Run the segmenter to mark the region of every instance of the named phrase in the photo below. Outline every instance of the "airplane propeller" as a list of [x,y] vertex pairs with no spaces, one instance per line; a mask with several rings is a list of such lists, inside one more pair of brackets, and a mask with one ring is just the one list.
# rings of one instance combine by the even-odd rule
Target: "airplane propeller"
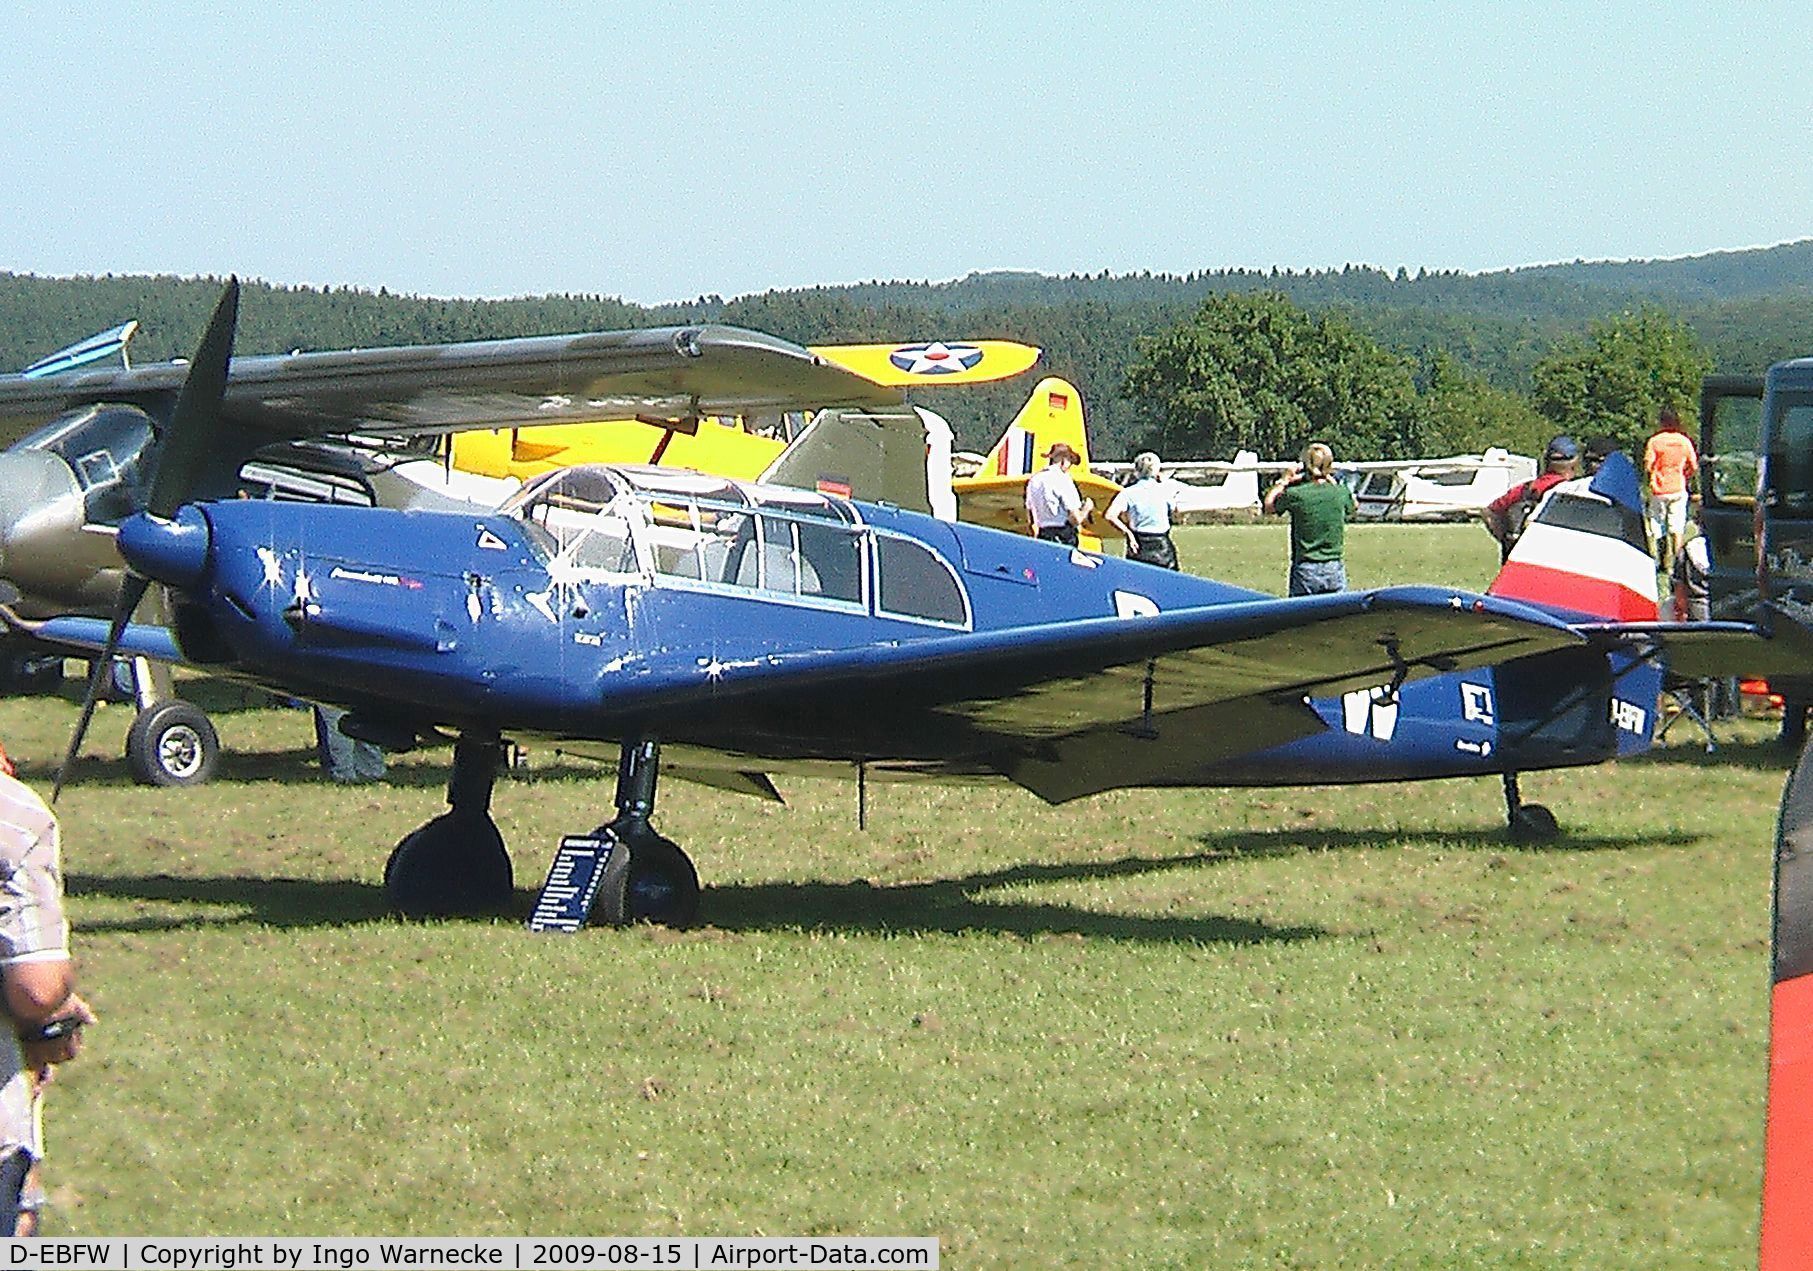
[[[230,277],[205,331],[180,390],[143,513],[161,522],[169,522],[193,491],[217,437],[235,333],[240,290],[237,277]],[[82,710],[53,784],[53,804],[67,781],[96,706],[104,677],[108,674],[126,628],[150,584],[150,580],[128,568],[104,646],[93,661]]]

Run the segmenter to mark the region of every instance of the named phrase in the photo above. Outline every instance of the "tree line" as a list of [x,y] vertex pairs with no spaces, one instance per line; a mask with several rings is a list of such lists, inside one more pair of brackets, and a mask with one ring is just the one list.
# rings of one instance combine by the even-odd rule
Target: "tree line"
[[[1095,454],[1116,459],[1148,444],[1173,457],[1226,457],[1243,444],[1272,457],[1291,456],[1311,435],[1328,439],[1345,458],[1381,458],[1458,453],[1500,444],[1530,454],[1556,429],[1640,439],[1661,403],[1689,406],[1705,370],[1753,371],[1813,349],[1813,242],[1674,261],[1560,265],[1482,275],[1368,268],[1108,275],[977,274],[951,283],[873,282],[644,306],[593,293],[492,300],[439,299],[352,288],[246,286],[238,347],[244,354],[423,343],[710,321],[752,326],[801,343],[1010,337],[1044,347],[1043,370],[1075,381],[1084,396]],[[219,280],[136,275],[57,279],[0,272],[0,367],[14,369],[94,331],[137,317],[143,326],[132,353],[140,362],[187,355],[218,293]],[[950,420],[965,448],[986,449],[1024,399],[1029,381],[915,395]]]

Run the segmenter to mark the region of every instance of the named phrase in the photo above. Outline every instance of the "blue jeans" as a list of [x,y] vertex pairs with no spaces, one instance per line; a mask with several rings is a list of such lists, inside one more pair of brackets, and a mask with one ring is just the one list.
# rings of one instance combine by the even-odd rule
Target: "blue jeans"
[[1294,561],[1290,569],[1288,594],[1294,597],[1345,591],[1347,587],[1344,562],[1340,560],[1328,561]]
[[382,750],[370,743],[349,737],[339,731],[338,723],[349,713],[341,708],[316,705],[315,712],[317,755],[325,773],[336,782],[351,783],[381,780],[385,775],[385,758]]

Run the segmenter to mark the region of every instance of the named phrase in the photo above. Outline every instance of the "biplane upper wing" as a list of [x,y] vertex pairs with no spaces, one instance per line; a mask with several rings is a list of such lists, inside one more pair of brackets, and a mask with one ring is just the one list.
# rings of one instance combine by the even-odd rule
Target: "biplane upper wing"
[[899,387],[941,387],[990,382],[1021,374],[1035,365],[1042,353],[1041,348],[1007,340],[979,340],[971,341],[935,341],[907,344],[813,345],[812,351],[881,384]]
[[[873,382],[804,348],[764,334],[727,326],[703,325],[458,343],[233,358],[225,391],[223,418],[265,441],[331,434],[420,435],[521,424],[639,416],[686,422],[708,414],[747,415],[834,406],[887,407],[901,402],[899,390]],[[185,362],[40,377],[0,376],[0,441],[22,435],[62,410],[101,400],[154,406],[174,399],[189,368]]]

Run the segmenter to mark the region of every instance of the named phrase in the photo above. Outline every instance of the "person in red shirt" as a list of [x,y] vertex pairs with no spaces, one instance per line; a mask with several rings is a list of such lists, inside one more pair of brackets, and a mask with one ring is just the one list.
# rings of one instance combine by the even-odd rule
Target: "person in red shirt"
[[1678,411],[1665,405],[1658,414],[1658,431],[1647,440],[1642,467],[1646,477],[1645,503],[1646,526],[1651,554],[1657,557],[1662,573],[1670,573],[1684,541],[1690,492],[1689,483],[1698,471],[1698,456],[1693,440],[1683,431]]
[[1578,446],[1571,437],[1564,434],[1553,437],[1545,448],[1543,472],[1531,480],[1512,487],[1486,507],[1482,515],[1486,528],[1501,545],[1501,559],[1507,558],[1527,519],[1548,489],[1575,476],[1579,455]]

